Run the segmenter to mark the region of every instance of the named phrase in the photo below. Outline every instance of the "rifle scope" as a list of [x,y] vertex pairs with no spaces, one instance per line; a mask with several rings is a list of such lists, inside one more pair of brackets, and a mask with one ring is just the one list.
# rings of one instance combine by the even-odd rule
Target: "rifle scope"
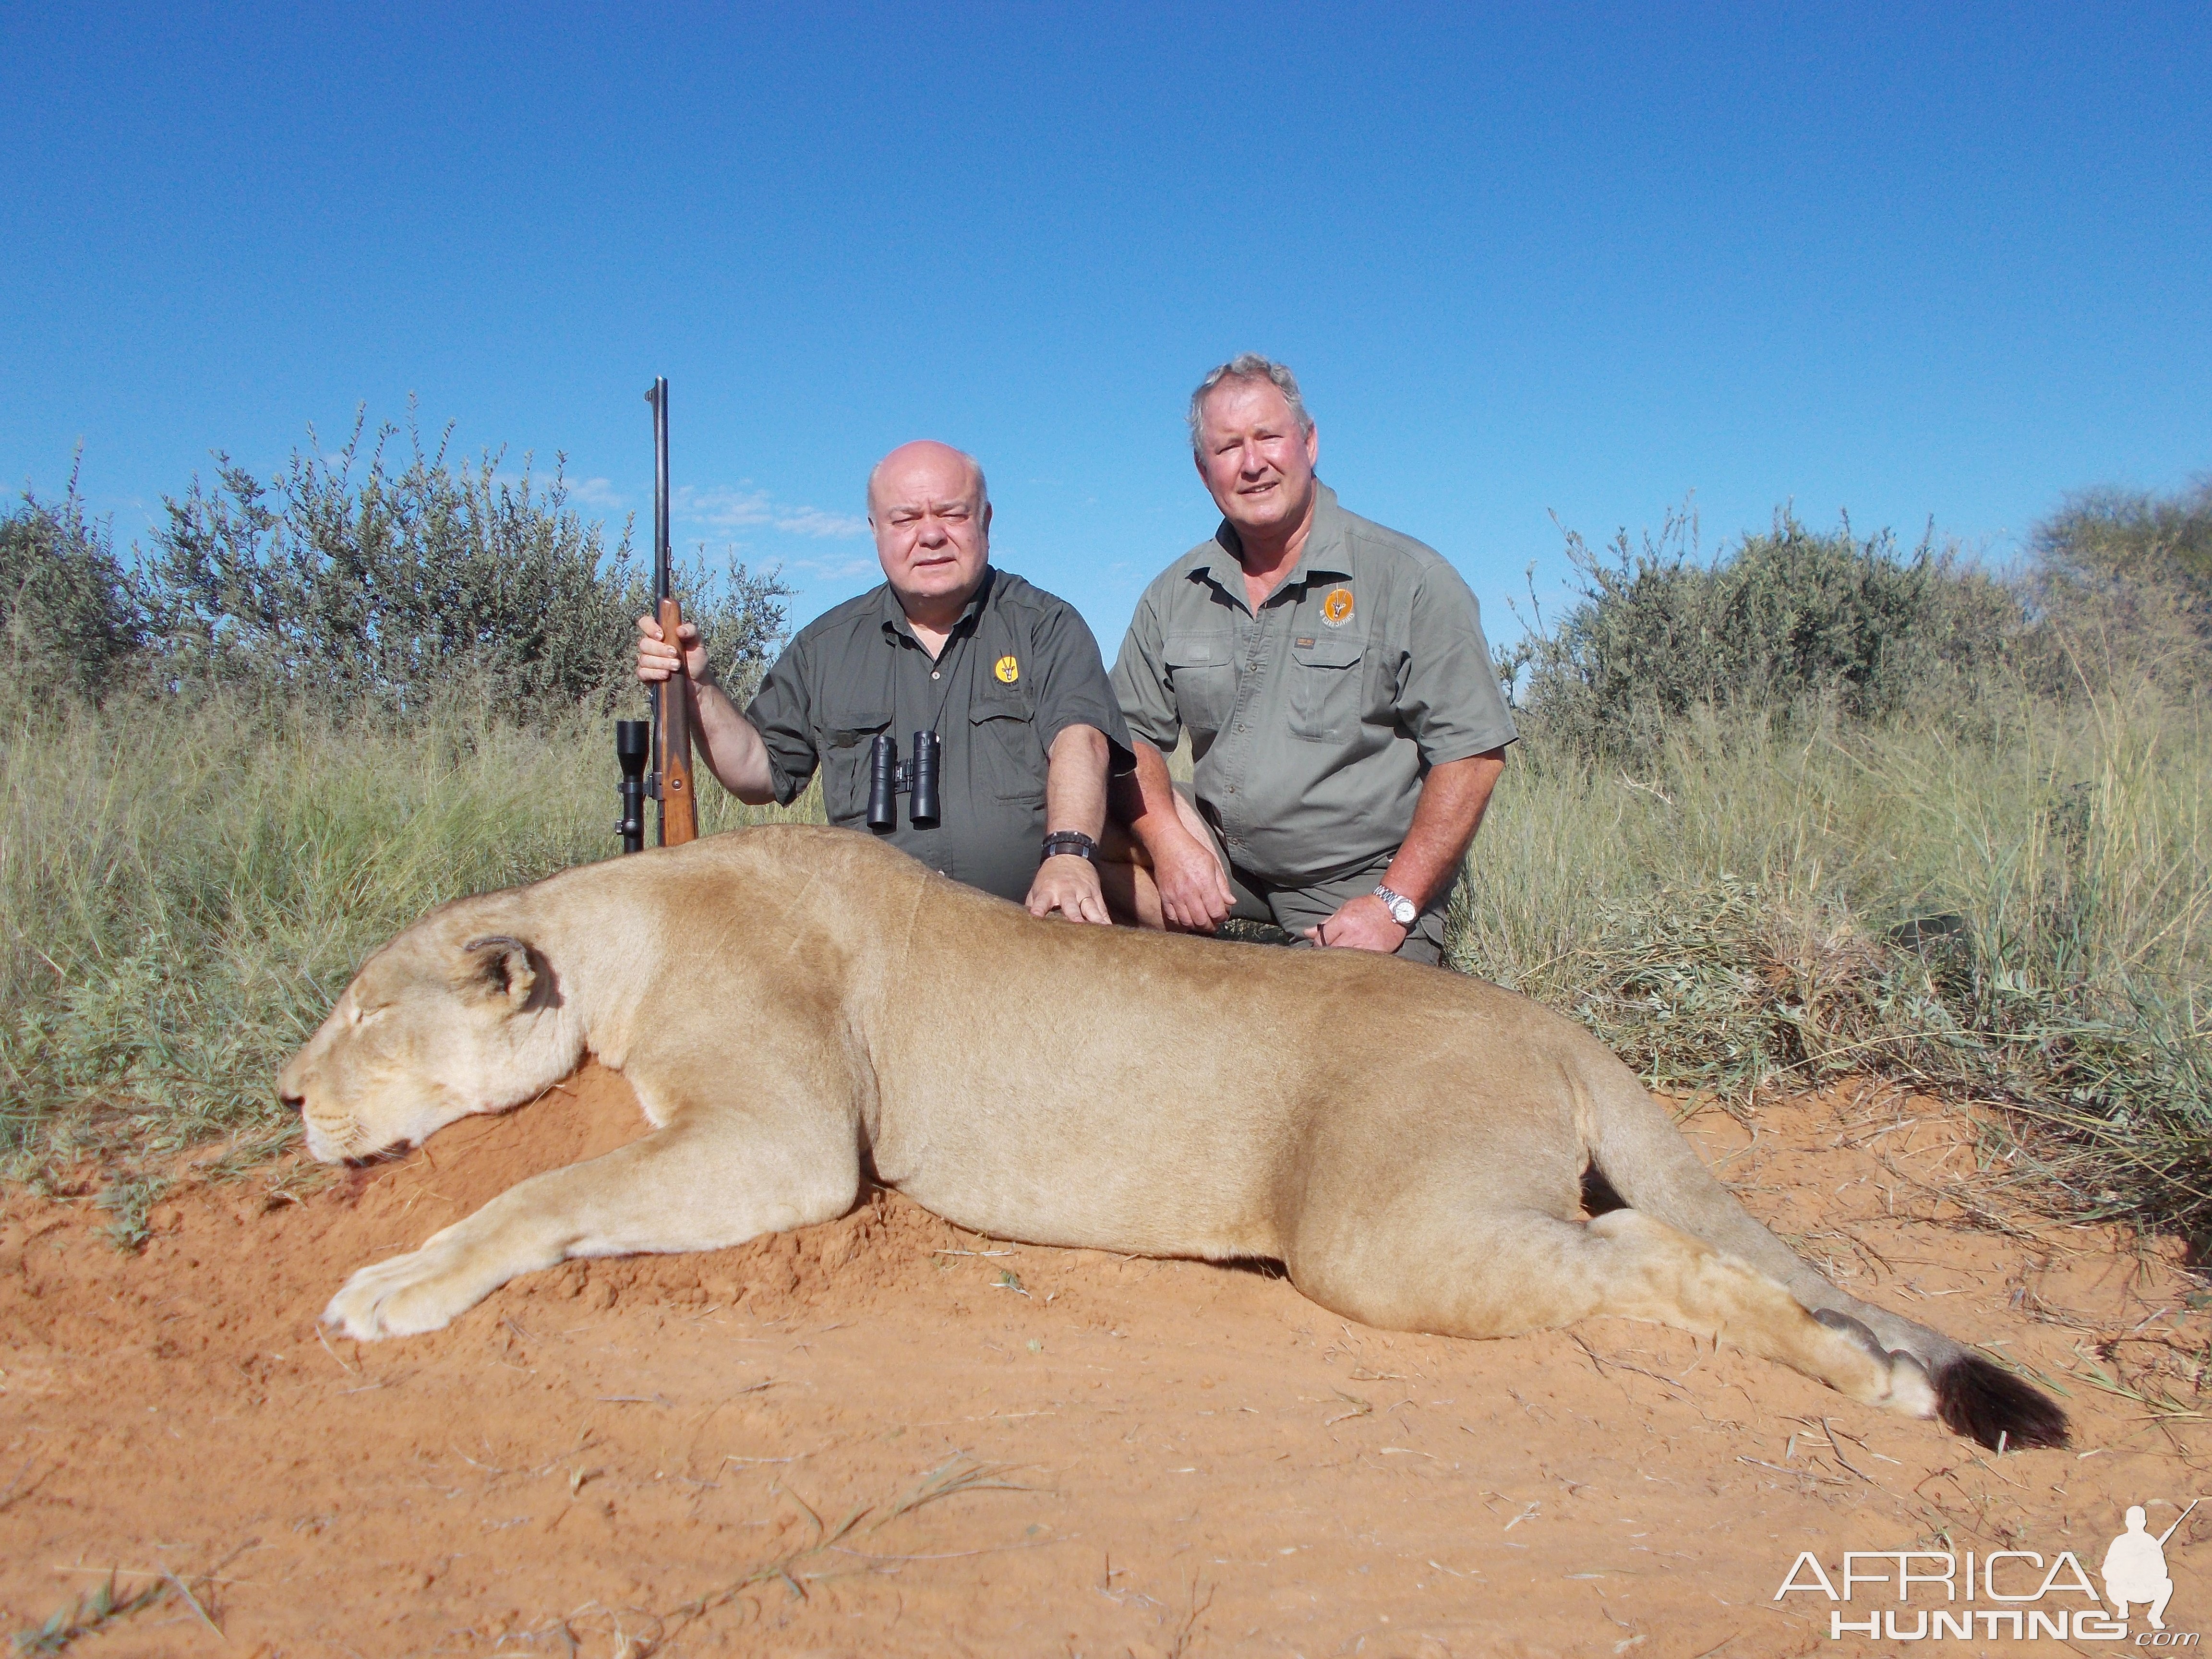
[[642,850],[644,830],[643,803],[645,795],[644,772],[651,745],[651,725],[646,720],[618,720],[616,723],[616,748],[622,776],[617,787],[623,812],[617,826],[625,854]]

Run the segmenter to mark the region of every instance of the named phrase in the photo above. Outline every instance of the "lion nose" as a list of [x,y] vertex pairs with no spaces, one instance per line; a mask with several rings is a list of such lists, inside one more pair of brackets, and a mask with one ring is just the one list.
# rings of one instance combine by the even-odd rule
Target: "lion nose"
[[279,1100],[283,1106],[295,1113],[303,1112],[305,1102],[303,1094],[288,1093],[279,1091]]

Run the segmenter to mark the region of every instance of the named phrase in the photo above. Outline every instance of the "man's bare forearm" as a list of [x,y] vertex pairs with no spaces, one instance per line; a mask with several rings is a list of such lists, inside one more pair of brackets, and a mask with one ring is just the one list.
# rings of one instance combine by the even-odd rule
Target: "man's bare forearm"
[[1102,732],[1086,725],[1073,725],[1064,728],[1054,740],[1048,757],[1047,831],[1074,830],[1097,840],[1103,835],[1105,818],[1109,745]]
[[1133,737],[1132,744],[1136,763],[1133,771],[1114,782],[1116,811],[1148,854],[1158,854],[1158,838],[1164,835],[1186,836],[1175,805],[1175,793],[1164,754],[1146,739]]
[[725,788],[748,805],[763,805],[775,799],[773,777],[764,741],[711,674],[687,681],[692,690],[692,726],[695,744],[705,763]]
[[1422,908],[1450,885],[1478,830],[1504,765],[1504,750],[1501,748],[1432,768],[1425,781],[1407,836],[1383,877],[1384,884]]

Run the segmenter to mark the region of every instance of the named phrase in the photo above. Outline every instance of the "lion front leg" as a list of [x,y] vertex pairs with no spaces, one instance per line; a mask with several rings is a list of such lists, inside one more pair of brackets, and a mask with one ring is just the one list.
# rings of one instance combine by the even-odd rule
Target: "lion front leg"
[[831,1124],[820,1126],[826,1133],[793,1136],[787,1124],[768,1135],[739,1120],[709,1125],[678,1124],[600,1158],[526,1180],[413,1251],[356,1271],[323,1312],[322,1321],[359,1340],[416,1334],[441,1328],[509,1279],[573,1258],[723,1249],[758,1236],[835,1218],[855,1202],[860,1179],[857,1145]]

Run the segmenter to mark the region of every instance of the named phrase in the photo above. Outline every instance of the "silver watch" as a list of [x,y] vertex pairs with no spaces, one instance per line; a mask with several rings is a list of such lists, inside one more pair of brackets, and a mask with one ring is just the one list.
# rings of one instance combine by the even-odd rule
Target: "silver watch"
[[1401,927],[1410,928],[1419,915],[1418,908],[1407,898],[1386,885],[1377,884],[1372,890],[1373,895],[1382,901],[1394,921]]

